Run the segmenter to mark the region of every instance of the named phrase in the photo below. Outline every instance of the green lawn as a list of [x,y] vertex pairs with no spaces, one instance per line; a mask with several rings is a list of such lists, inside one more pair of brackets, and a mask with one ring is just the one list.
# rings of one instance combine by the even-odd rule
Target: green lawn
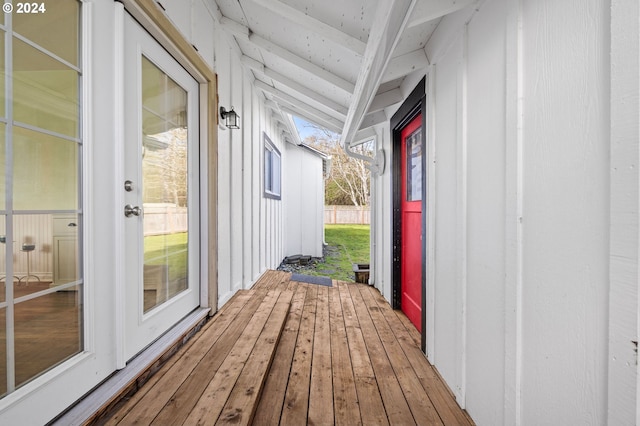
[[316,275],[328,276],[334,279],[352,281],[355,279],[353,271],[353,263],[370,263],[370,225],[325,225],[325,240],[328,245],[328,249],[324,261],[317,264],[314,271],[304,272]]
[[[370,225],[325,225],[325,240],[328,245],[324,261],[316,264],[314,269],[304,271],[305,274],[328,276],[334,279],[350,281],[354,281],[353,263],[370,263]],[[172,275],[183,275],[187,262],[187,233],[179,233],[170,235],[146,236],[144,242],[144,252],[145,264],[169,264],[170,278],[179,278]]]
[[148,236],[144,237],[144,263],[147,265],[162,265],[167,264],[169,267],[169,279],[174,280],[182,278],[187,274],[187,253],[188,233],[177,233],[175,234]]

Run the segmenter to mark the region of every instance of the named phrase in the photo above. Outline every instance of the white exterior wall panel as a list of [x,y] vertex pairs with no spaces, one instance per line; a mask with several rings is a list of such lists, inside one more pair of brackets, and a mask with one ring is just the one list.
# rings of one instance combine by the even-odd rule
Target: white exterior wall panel
[[[244,266],[243,257],[243,167],[244,160],[243,155],[243,137],[247,129],[243,125],[242,129],[227,130],[231,137],[230,144],[231,157],[230,166],[230,174],[231,220],[228,225],[231,230],[231,270],[232,289],[233,293],[242,288],[243,270]],[[231,98],[226,108],[238,108],[237,112],[241,118],[245,115],[246,110],[250,110],[250,105],[243,105],[243,81],[244,73],[240,65],[239,53],[232,49],[231,56]]]
[[197,48],[198,52],[212,69],[214,69],[215,31],[215,23],[204,0],[194,0],[191,12],[192,22],[192,44]]
[[251,81],[248,73],[243,72],[243,102],[242,131],[243,135],[242,148],[242,159],[243,163],[242,172],[242,229],[243,253],[242,257],[243,265],[242,288],[248,288],[253,281],[252,242],[252,235],[253,231],[252,222],[252,216],[253,212],[252,203],[254,192],[258,189],[252,186],[253,175],[257,172],[253,165],[252,155],[255,150],[255,142],[253,137],[254,131],[254,127],[253,106],[252,101],[253,101]]
[[[429,358],[478,425],[509,424],[607,424],[607,419],[630,418],[638,412],[631,402],[636,394],[635,385],[622,376],[630,370],[607,353],[632,357],[632,347],[623,344],[636,336],[636,326],[623,318],[637,318],[637,171],[619,181],[635,179],[633,197],[618,195],[617,209],[610,212],[612,184],[609,171],[610,127],[616,121],[609,115],[611,72],[623,73],[609,65],[609,6],[596,0],[563,2],[526,0],[513,4],[500,0],[487,0],[476,10],[468,10],[446,17],[425,48],[431,63],[428,79],[428,139],[430,238],[433,249],[430,268],[434,312],[427,312],[427,330],[434,330],[427,338]],[[375,214],[387,218],[383,225],[374,219],[376,254],[375,280],[386,298],[391,301],[391,244],[383,244],[392,209],[389,174],[385,173],[374,184],[375,193],[381,200]],[[620,283],[618,300],[629,294],[628,311],[617,313],[609,307],[610,257],[616,258],[617,279],[629,276],[634,292]],[[608,248],[612,213],[629,219],[631,235],[620,230],[615,245],[636,267],[623,266]],[[631,171],[637,163],[637,114],[634,139],[618,149],[618,162]],[[610,318],[619,318],[617,347],[609,349]],[[632,389],[630,397],[614,401],[607,393]],[[629,137],[628,121],[620,124],[617,135]],[[390,131],[385,127],[383,143],[390,151]],[[629,200],[635,200],[636,213],[629,213]],[[622,409],[622,415],[611,412],[613,407]],[[628,97],[615,105],[629,105]],[[616,368],[615,378],[606,370]],[[624,44],[637,46],[637,40]]]
[[392,264],[390,255],[392,238],[392,210],[388,204],[392,197],[391,193],[392,177],[391,164],[393,164],[393,153],[391,147],[389,124],[388,122],[375,128],[378,136],[376,149],[385,151],[385,169],[382,175],[372,178],[371,233],[371,251],[372,273],[370,281],[388,301],[392,299],[392,286],[391,282]]
[[[231,150],[231,131],[218,129],[218,136],[218,248],[218,307],[222,306],[233,294],[231,270],[232,259],[231,242]],[[218,93],[220,105],[229,105],[231,100],[231,49],[228,44],[227,37],[222,31],[218,31],[216,42],[216,71],[218,75]]]
[[505,0],[495,0],[488,3],[475,16],[468,26],[466,37],[465,73],[466,137],[466,169],[461,170],[466,180],[466,315],[465,404],[468,411],[476,413],[479,424],[504,424],[503,416],[505,333],[504,293],[505,289],[505,66]]
[[[229,110],[232,106],[240,117],[240,129],[226,129],[222,122],[218,129],[218,281],[219,292],[218,307],[222,306],[239,289],[250,287],[267,268],[276,269],[284,255],[283,224],[282,218],[283,206],[282,201],[268,199],[263,196],[263,131],[267,134],[282,153],[283,145],[276,127],[264,105],[264,98],[252,87],[252,77],[241,67],[240,54],[235,43],[228,34],[218,31],[215,56],[218,81],[219,104]],[[283,172],[287,166],[284,154],[282,161]]]
[[609,115],[608,6],[599,0],[576,1],[524,1],[523,16],[524,40],[523,49],[524,83],[523,280],[522,420],[526,424],[579,424],[606,424],[609,214]]
[[436,131],[434,142],[436,155],[435,176],[435,193],[429,200],[435,204],[434,217],[430,218],[435,222],[435,263],[432,267],[435,275],[435,318],[434,353],[433,362],[456,396],[461,399],[462,385],[462,292],[460,279],[463,271],[459,269],[458,259],[462,256],[459,246],[462,227],[459,221],[460,186],[462,182],[458,173],[461,137],[461,130],[458,126],[461,96],[460,66],[462,53],[462,38],[458,36],[458,41],[448,50],[445,56],[434,65],[435,91],[435,108],[433,121]]
[[640,78],[640,57],[629,52],[640,52],[640,4],[634,0],[613,0],[611,28],[612,38],[611,65],[611,198],[610,279],[611,293],[610,300],[609,391],[608,424],[637,424],[640,420],[640,395],[637,382],[640,378],[637,374],[637,347],[633,342],[638,340],[638,295],[639,217],[638,213],[640,178],[638,167],[640,159],[639,141],[640,137]]
[[[260,230],[260,220],[262,208],[261,177],[261,149],[252,149],[250,167],[252,171],[251,180],[252,195],[251,200],[251,269],[252,273],[250,277],[252,282],[258,279],[262,271],[260,264],[260,243],[261,239]],[[251,92],[252,106],[252,119],[253,125],[251,137],[251,142],[252,146],[259,145],[261,134],[261,126],[260,105],[259,100],[262,97],[254,91]]]
[[285,144],[286,157],[288,165],[283,175],[283,201],[285,208],[284,216],[286,225],[284,230],[285,240],[285,256],[300,254],[318,257],[322,257],[323,237],[324,185],[322,165],[323,161],[320,157],[303,148],[289,144]]

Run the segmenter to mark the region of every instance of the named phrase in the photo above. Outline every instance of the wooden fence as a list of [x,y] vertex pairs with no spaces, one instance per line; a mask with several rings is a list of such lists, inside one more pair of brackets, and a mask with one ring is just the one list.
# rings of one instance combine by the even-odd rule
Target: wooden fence
[[326,205],[324,212],[324,220],[325,224],[370,224],[370,206],[364,206],[334,205]]

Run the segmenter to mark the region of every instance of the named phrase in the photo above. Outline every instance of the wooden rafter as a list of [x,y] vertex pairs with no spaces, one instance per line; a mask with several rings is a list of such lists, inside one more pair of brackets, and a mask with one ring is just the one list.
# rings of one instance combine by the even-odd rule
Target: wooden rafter
[[[366,114],[363,118],[361,124],[360,129],[364,129],[378,125],[388,121],[388,119],[384,111],[380,111],[372,113]],[[354,141],[357,141],[356,137],[354,135]]]
[[280,107],[282,111],[297,117],[303,118],[309,122],[316,124],[333,132],[338,133],[342,132],[342,125],[338,125],[328,122],[324,121],[324,120],[306,112],[305,110],[297,109],[292,105],[286,106],[285,102]]
[[392,105],[402,102],[404,98],[400,89],[396,88],[377,95],[372,102],[369,108],[368,112],[370,113],[380,111]]
[[405,76],[416,70],[416,69],[425,68],[430,64],[424,49],[418,49],[397,57],[392,58],[387,65],[384,75],[381,81],[383,83],[394,80],[397,78]]
[[278,57],[303,70],[312,74],[349,94],[353,93],[355,89],[354,84],[326,70],[321,67],[306,60],[284,48],[250,31],[247,27],[224,16],[221,20],[222,28],[235,36],[247,41],[262,50]]
[[342,126],[344,122],[311,106],[290,95],[263,82],[258,80],[256,80],[254,84],[256,88],[268,92],[279,100],[284,101],[295,109],[299,109],[305,111],[311,115],[321,119],[326,122],[331,123],[335,126]]
[[287,87],[293,91],[323,106],[327,109],[339,114],[343,121],[346,117],[347,111],[346,107],[332,100],[321,95],[307,87],[294,81],[287,77],[267,67],[263,64],[243,54],[241,61],[247,67]]
[[269,10],[290,21],[300,25],[304,28],[332,41],[341,46],[359,55],[363,55],[366,47],[366,43],[341,31],[336,28],[310,16],[303,12],[278,0],[242,0],[245,1],[251,1]]
[[442,17],[446,15],[457,11],[474,3],[478,3],[478,0],[430,0],[428,1],[421,1],[416,3],[416,6],[411,19],[408,25],[409,28],[417,26],[422,24]]
[[341,137],[341,144],[343,145],[351,143],[375,95],[388,63],[408,21],[416,0],[390,0],[379,3],[375,16],[366,50],[364,55],[353,98]]

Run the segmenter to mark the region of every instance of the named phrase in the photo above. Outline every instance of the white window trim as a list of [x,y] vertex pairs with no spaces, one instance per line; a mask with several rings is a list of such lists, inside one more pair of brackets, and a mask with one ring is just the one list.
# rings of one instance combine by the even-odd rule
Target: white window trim
[[[282,157],[280,151],[265,133],[263,133],[264,147],[263,170],[263,174],[264,180],[263,184],[264,190],[264,197],[277,200],[281,200],[282,184]],[[269,157],[267,153],[277,159],[277,161],[271,163],[271,167],[267,169],[267,160]],[[268,181],[272,182],[272,186],[268,188]],[[270,176],[266,175],[270,172]]]

